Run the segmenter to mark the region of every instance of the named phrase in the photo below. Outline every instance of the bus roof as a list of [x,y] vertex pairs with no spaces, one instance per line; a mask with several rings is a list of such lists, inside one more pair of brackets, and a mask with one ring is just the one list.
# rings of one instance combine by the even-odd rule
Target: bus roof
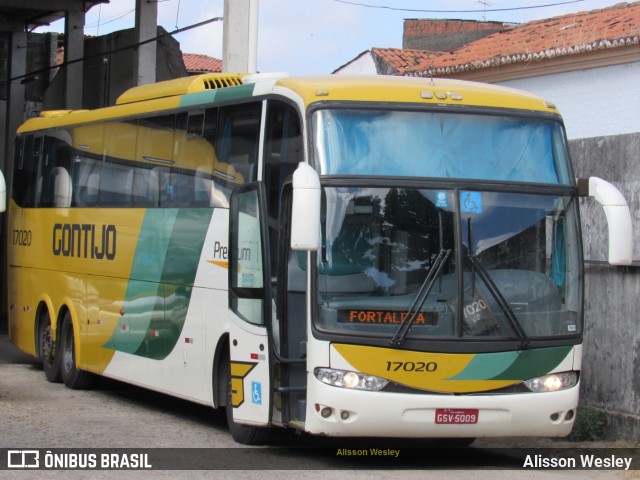
[[433,79],[389,76],[354,76],[338,75],[299,77],[291,77],[280,74],[228,74],[206,74],[161,82],[129,89],[120,96],[115,106],[92,110],[63,110],[42,112],[40,117],[29,119],[18,129],[18,133],[142,115],[147,113],[158,112],[247,98],[288,90],[302,99],[305,107],[317,102],[335,101],[342,102],[405,103],[431,105],[459,105],[558,113],[553,104],[529,93],[504,87],[465,81],[437,78]]
[[319,101],[358,101],[452,105],[461,105],[528,110],[558,113],[553,104],[529,93],[505,87],[466,81],[437,78],[432,79],[394,76],[353,76],[333,75],[320,77],[292,77],[279,80],[278,85],[291,89],[300,95],[306,105]]

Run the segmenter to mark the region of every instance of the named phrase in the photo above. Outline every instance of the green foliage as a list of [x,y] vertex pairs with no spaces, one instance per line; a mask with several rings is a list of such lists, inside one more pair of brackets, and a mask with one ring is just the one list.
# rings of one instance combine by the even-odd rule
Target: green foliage
[[572,441],[598,441],[604,439],[604,429],[607,423],[607,414],[603,411],[592,407],[580,406],[577,410],[576,418],[573,430],[568,439]]

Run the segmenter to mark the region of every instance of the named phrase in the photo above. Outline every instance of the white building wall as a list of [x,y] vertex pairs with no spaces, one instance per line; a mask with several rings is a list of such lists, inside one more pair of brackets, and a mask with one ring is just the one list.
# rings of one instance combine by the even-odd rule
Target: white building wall
[[569,139],[587,138],[640,132],[640,62],[534,77],[503,82],[498,84],[532,92],[556,104],[564,119]]
[[375,63],[372,56],[371,52],[367,52],[349,63],[341,67],[333,73],[338,74],[365,74],[376,75],[377,71]]

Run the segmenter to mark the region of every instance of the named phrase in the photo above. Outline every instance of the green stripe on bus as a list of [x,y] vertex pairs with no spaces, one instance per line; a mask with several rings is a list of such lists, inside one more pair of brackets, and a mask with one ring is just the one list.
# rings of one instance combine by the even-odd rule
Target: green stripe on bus
[[139,237],[123,307],[123,313],[114,332],[104,347],[149,358],[163,359],[171,352],[178,340],[184,324],[202,249],[212,214],[212,209],[149,209],[146,214]]
[[136,352],[143,341],[149,328],[153,316],[157,315],[157,309],[162,307],[161,278],[171,236],[179,209],[147,209],[139,235],[121,313],[116,329],[104,347],[130,353]]
[[134,354],[160,360],[165,358],[173,349],[178,341],[185,322],[202,249],[213,211],[209,209],[181,209],[175,222],[162,273],[163,299],[163,305],[156,305],[159,310],[152,320],[149,328],[140,346]]
[[561,347],[556,347],[526,350],[518,352],[516,360],[504,371],[495,377],[494,380],[525,380],[548,374],[562,362],[572,350],[572,346],[563,346]]
[[222,88],[217,90],[212,90],[194,93],[183,96],[180,101],[180,107],[184,107],[204,105],[216,102],[226,102],[251,97],[253,96],[254,88],[253,84]]
[[572,346],[535,349],[513,352],[504,352],[477,354],[463,371],[447,380],[525,380],[549,373],[571,352]]
[[459,373],[447,380],[485,380],[498,375],[510,366],[517,358],[518,352],[498,352],[496,353],[482,353],[476,354],[466,367]]

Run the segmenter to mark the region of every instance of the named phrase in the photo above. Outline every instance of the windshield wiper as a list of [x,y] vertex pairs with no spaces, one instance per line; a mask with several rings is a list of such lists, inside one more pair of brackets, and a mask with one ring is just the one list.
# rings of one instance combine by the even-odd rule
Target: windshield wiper
[[472,274],[472,292],[475,292],[475,278],[476,272],[480,277],[504,314],[512,328],[521,342],[521,349],[525,350],[530,347],[530,342],[526,333],[520,324],[515,314],[507,301],[485,268],[474,253],[473,247],[473,232],[471,224],[471,219],[468,219],[468,234],[470,247],[467,248],[467,260],[471,263],[472,269],[471,276]]
[[512,309],[487,271],[481,264],[475,256],[468,255],[468,259],[482,280],[502,311],[521,342],[521,349],[528,349],[530,345],[529,339],[526,333],[520,324]]
[[403,341],[412,325],[419,314],[422,307],[436,280],[443,268],[452,250],[441,249],[432,266],[427,276],[421,285],[419,290],[414,300],[408,310],[407,315],[393,337],[390,341],[391,345],[399,346]]

